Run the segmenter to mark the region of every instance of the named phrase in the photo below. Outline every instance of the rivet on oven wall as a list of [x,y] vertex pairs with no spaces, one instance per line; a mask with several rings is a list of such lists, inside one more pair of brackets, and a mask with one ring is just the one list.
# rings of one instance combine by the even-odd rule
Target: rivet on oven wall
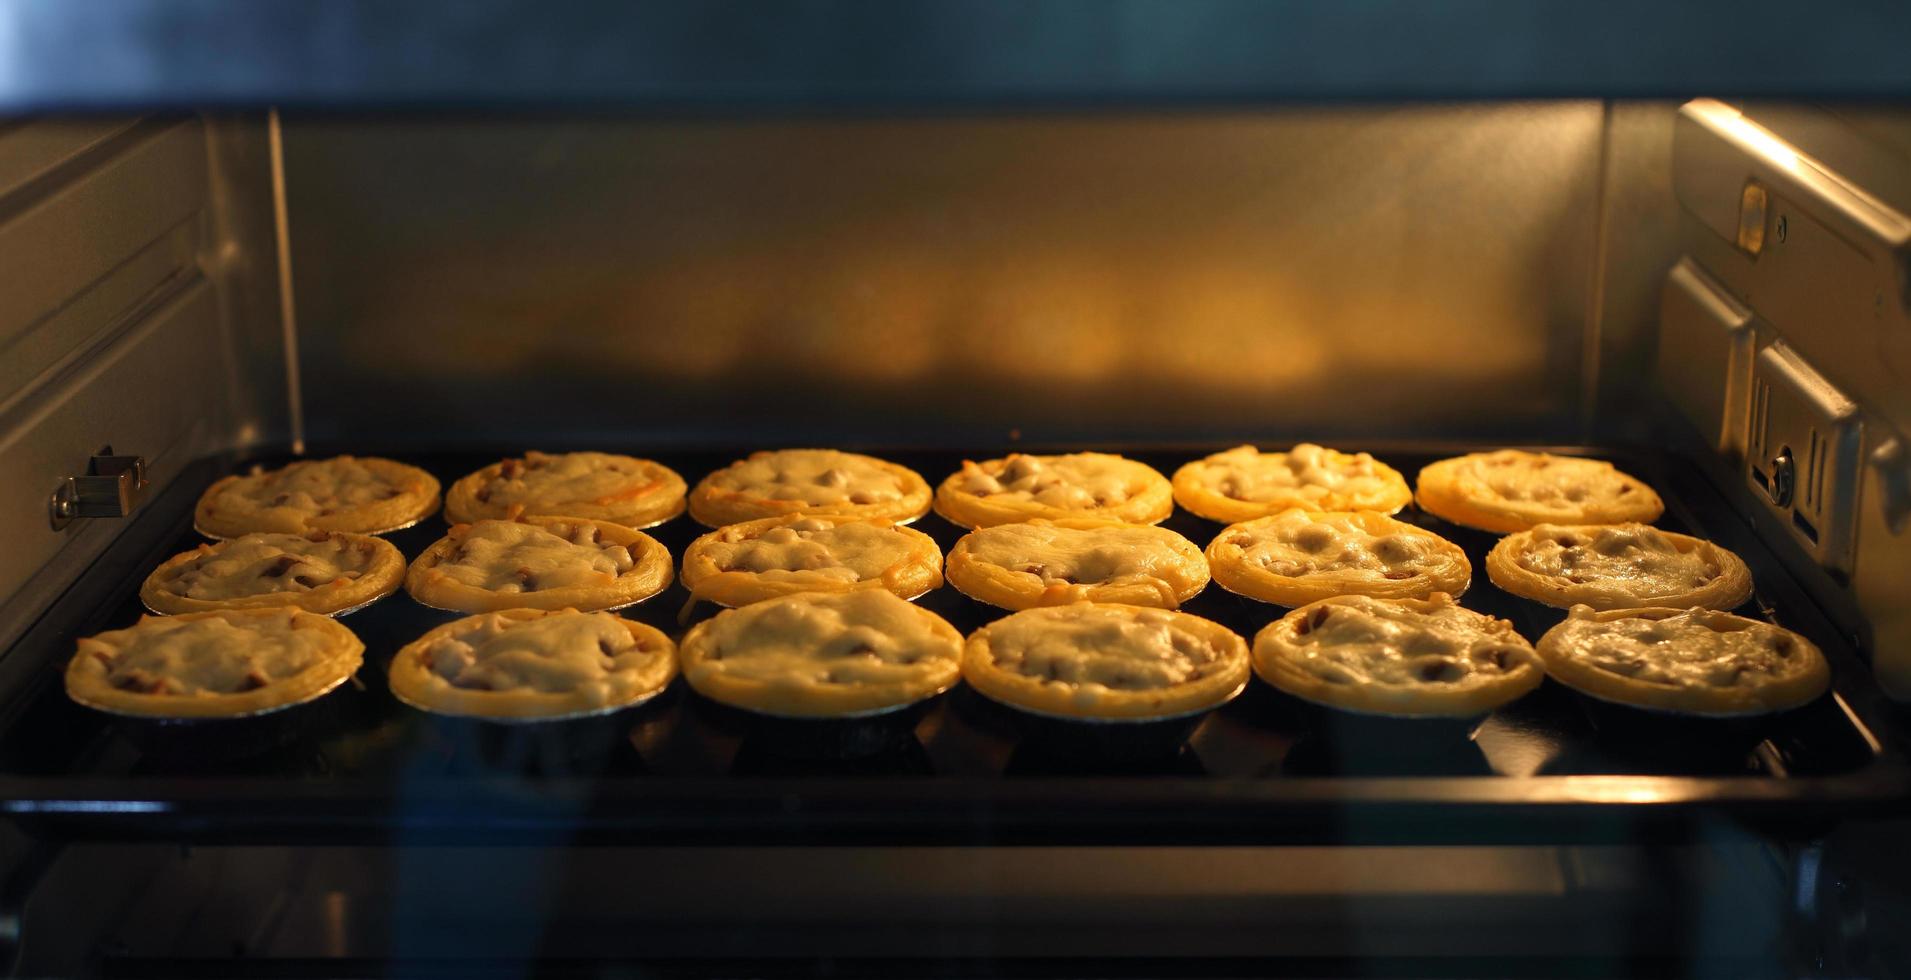
[[1781,213],[1776,220],[1775,229],[1775,237],[1777,242],[1781,244],[1785,243],[1787,239],[1787,217]]

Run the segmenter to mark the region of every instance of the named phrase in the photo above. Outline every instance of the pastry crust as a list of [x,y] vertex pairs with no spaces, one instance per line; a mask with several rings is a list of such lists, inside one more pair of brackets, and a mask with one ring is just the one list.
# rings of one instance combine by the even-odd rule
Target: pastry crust
[[961,538],[948,555],[949,582],[969,597],[1011,611],[1088,601],[1174,609],[1203,590],[1209,581],[1208,565],[1199,548],[1180,534],[1161,527],[1097,519],[1073,518],[1056,520],[1039,519],[978,529]]
[[1285,452],[1262,452],[1252,445],[1243,445],[1184,465],[1177,470],[1172,481],[1175,500],[1184,508],[1201,517],[1227,523],[1243,522],[1297,508],[1323,512],[1372,511],[1393,515],[1413,499],[1403,475],[1365,452],[1350,454],[1304,442]]
[[508,609],[470,616],[439,626],[399,650],[389,668],[390,689],[399,700],[418,709],[438,714],[499,720],[546,721],[603,714],[640,704],[664,690],[677,673],[676,647],[666,635],[651,626],[605,613],[573,610]]
[[869,456],[826,449],[762,450],[704,477],[690,494],[689,509],[694,520],[714,528],[768,517],[802,513],[886,519],[909,524],[929,510],[930,488],[920,475],[903,466]]
[[1823,694],[1830,685],[1830,671],[1822,652],[1809,640],[1779,626],[1715,610],[1660,608],[1600,611],[1576,605],[1565,620],[1542,636],[1537,648],[1549,674],[1562,683],[1592,698],[1654,711],[1713,717],[1743,717],[1774,713],[1802,706]]
[[1530,529],[1542,523],[1575,525],[1638,522],[1650,523],[1663,513],[1663,502],[1653,489],[1605,461],[1515,450],[1498,450],[1440,460],[1425,467],[1418,477],[1417,500],[1421,508],[1453,523],[1504,534]]
[[1471,567],[1464,550],[1434,533],[1373,511],[1329,513],[1292,509],[1282,513],[1232,525],[1211,541],[1205,553],[1216,582],[1231,592],[1272,604],[1296,607],[1333,596],[1355,594],[1391,599],[1424,599],[1436,593],[1462,594],[1470,583]]
[[882,590],[867,589],[840,593],[804,593],[776,598],[723,612],[693,628],[681,643],[680,657],[685,678],[702,695],[733,707],[776,716],[814,718],[849,717],[893,711],[943,692],[958,682],[962,635],[941,617]]
[[651,536],[620,524],[567,517],[553,517],[454,525],[446,536],[433,544],[412,563],[404,587],[420,603],[449,611],[486,612],[512,608],[602,610],[622,608],[650,598],[668,586],[674,577],[669,552]]
[[1249,674],[1246,641],[1220,624],[1182,612],[1118,604],[1085,602],[1066,606],[1035,608],[1012,614],[973,632],[963,648],[963,679],[987,697],[1035,714],[1090,721],[1147,721],[1187,715],[1216,708],[1241,693]]
[[1015,454],[979,463],[965,460],[960,471],[948,477],[936,491],[934,509],[946,519],[961,526],[976,528],[1036,519],[1097,518],[1136,524],[1157,524],[1173,513],[1173,488],[1161,474],[1149,466],[1117,455],[1086,452],[1058,455]]
[[685,550],[681,579],[695,597],[734,607],[801,592],[838,592],[869,588],[882,589],[909,600],[943,585],[942,556],[938,545],[927,534],[886,520],[827,515],[786,515],[726,526],[699,537]]
[[166,560],[146,578],[139,592],[144,606],[159,614],[173,614],[229,609],[290,607],[330,616],[352,611],[396,591],[405,576],[406,564],[401,552],[391,543],[371,535],[318,531],[303,535],[260,533],[204,544]]
[[1437,594],[1427,599],[1388,600],[1364,596],[1342,596],[1320,600],[1295,610],[1261,630],[1253,644],[1254,671],[1273,687],[1306,701],[1355,712],[1403,717],[1468,717],[1483,714],[1522,696],[1541,684],[1544,674],[1537,653],[1509,622],[1464,609],[1446,594]]
[[143,616],[135,626],[82,638],[64,676],[67,693],[77,703],[109,713],[160,718],[236,718],[263,714],[315,699],[347,680],[360,667],[364,646],[351,631],[331,618],[302,610],[281,608],[212,611],[169,616]]
[[512,520],[522,516],[565,516],[607,521],[635,528],[657,526],[685,510],[686,482],[673,470],[651,460],[599,452],[548,454],[535,451],[494,463],[456,481],[446,494],[445,511],[449,523],[469,523],[483,519]]
[[1653,607],[1733,609],[1751,597],[1753,582],[1748,566],[1734,552],[1702,539],[1635,524],[1566,526],[1546,524],[1504,537],[1487,555],[1486,566],[1490,580],[1507,592],[1563,609],[1582,604],[1598,610]]
[[343,455],[321,460],[301,460],[272,471],[255,466],[249,474],[229,476],[214,482],[201,496],[195,508],[194,527],[199,533],[212,538],[229,538],[257,532],[302,533],[319,530],[379,534],[408,527],[436,511],[439,501],[439,482],[423,469],[386,459]]

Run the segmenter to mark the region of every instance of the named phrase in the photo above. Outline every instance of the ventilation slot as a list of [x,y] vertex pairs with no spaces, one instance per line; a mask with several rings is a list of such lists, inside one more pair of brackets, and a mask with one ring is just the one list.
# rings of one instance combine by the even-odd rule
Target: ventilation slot
[[1808,453],[1806,459],[1806,467],[1799,481],[1799,489],[1802,507],[1816,510],[1822,488],[1821,480],[1824,443],[1815,427],[1808,432]]
[[1762,463],[1765,459],[1769,458],[1768,433],[1767,421],[1771,388],[1768,382],[1758,381],[1754,387],[1752,403],[1751,440],[1753,459]]
[[1791,513],[1791,521],[1795,528],[1808,540],[1811,545],[1816,546],[1819,540],[1819,533],[1815,525],[1795,509]]

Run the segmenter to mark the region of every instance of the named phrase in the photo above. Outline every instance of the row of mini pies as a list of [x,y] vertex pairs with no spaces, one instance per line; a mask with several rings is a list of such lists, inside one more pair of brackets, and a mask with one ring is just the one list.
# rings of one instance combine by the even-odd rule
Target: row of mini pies
[[[691,491],[677,473],[654,461],[600,452],[537,453],[506,459],[461,478],[445,493],[444,508],[449,523],[534,516],[579,517],[647,528],[684,512],[711,527],[797,513],[913,521],[932,509],[957,525],[974,528],[1035,519],[1101,518],[1139,524],[1159,524],[1177,503],[1203,517],[1231,524],[1288,510],[1396,512],[1414,500],[1431,513],[1463,525],[1507,534],[1546,523],[1568,525],[1652,522],[1663,510],[1652,489],[1604,461],[1511,450],[1471,454],[1430,464],[1419,475],[1417,499],[1401,474],[1371,456],[1302,444],[1288,451],[1266,453],[1245,445],[1183,465],[1171,481],[1145,464],[1107,453],[1019,454],[964,465],[933,492],[914,470],[871,456],[820,449],[761,451],[705,476]],[[195,511],[195,527],[217,539],[258,532],[334,531],[380,533],[408,526],[437,511],[439,484],[429,473],[406,464],[373,457],[341,456],[223,478],[204,491]]]
[[[438,627],[396,652],[389,666],[390,689],[398,699],[429,712],[503,720],[560,719],[607,713],[643,702],[661,691],[680,669],[693,689],[721,703],[774,717],[839,718],[885,713],[937,695],[963,679],[986,697],[1034,714],[1088,722],[1132,722],[1184,717],[1218,707],[1241,692],[1251,671],[1282,692],[1330,708],[1405,718],[1479,716],[1524,695],[1549,674],[1591,698],[1709,718],[1763,715],[1795,708],[1823,694],[1830,676],[1821,653],[1804,638],[1771,624],[1708,610],[1647,609],[1598,613],[1580,606],[1533,647],[1506,622],[1461,607],[1444,593],[1421,601],[1340,596],[1302,606],[1259,630],[1251,646],[1224,626],[1186,613],[1118,604],[1079,603],[1017,612],[964,636],[934,613],[880,590],[841,593],[801,593],[723,612],[688,631],[680,647],[652,627],[602,612],[515,609],[470,616]],[[159,618],[82,640],[65,676],[70,697],[98,710],[146,717],[215,718],[254,715],[315,699],[343,682],[362,664],[363,644],[340,622],[299,610],[231,610]],[[1641,657],[1644,647],[1677,648],[1681,655],[1666,662]]]
[[[1321,513],[1296,509],[1228,526],[1203,550],[1170,529],[1101,520],[1037,520],[978,529],[959,539],[946,560],[949,583],[973,598],[1011,611],[1091,600],[1176,609],[1214,580],[1231,592],[1291,608],[1338,594],[1410,599],[1463,593],[1472,573],[1464,549],[1424,529],[1372,512]],[[408,566],[394,545],[373,536],[324,531],[307,535],[253,534],[201,546],[162,563],[141,586],[143,603],[159,614],[289,605],[328,615],[351,611],[404,586],[418,602],[450,611],[477,612],[511,608],[607,610],[642,602],[662,591],[674,578],[670,554],[655,538],[622,525],[579,518],[547,517],[456,525]],[[883,519],[791,514],[732,525],[697,538],[684,554],[682,578],[693,596],[734,607],[798,592],[880,589],[910,600],[943,584],[944,556],[928,535]],[[1600,609],[1662,606],[1733,609],[1750,596],[1751,575],[1738,555],[1708,542],[1638,524],[1538,528],[1505,537],[1488,556],[1488,575],[1506,591],[1563,608],[1582,603]]]

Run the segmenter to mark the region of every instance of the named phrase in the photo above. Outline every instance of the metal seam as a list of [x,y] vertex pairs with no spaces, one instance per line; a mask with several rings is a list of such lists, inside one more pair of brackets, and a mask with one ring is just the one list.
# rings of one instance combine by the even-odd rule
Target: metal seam
[[303,414],[301,374],[294,296],[282,134],[279,112],[275,106],[268,111],[268,130],[277,260],[281,327],[284,350],[291,450],[295,455],[305,452],[305,430]]

